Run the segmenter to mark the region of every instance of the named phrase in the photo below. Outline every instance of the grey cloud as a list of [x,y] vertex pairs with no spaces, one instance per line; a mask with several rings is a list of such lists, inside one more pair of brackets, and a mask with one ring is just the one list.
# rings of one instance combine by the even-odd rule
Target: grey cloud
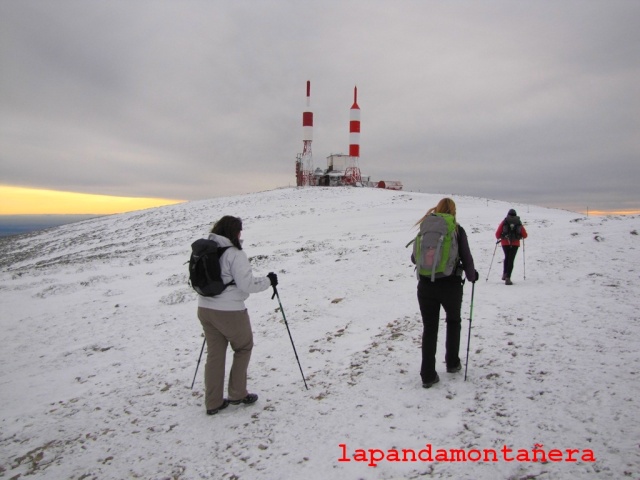
[[97,2],[99,1],[0,2],[0,104],[0,172],[3,183],[105,194],[193,199],[265,189],[294,183],[294,158],[301,149],[301,117],[306,79],[312,80],[312,106],[315,115],[313,151],[316,165],[324,165],[326,155],[348,150],[348,118],[354,84],[358,85],[362,113],[361,170],[375,179],[402,179],[407,189],[450,192],[563,207],[596,201],[592,208],[640,207],[636,186],[639,179],[640,55],[636,47],[640,40],[636,25],[640,4],[625,1],[507,2],[330,1],[326,2],[269,1]]

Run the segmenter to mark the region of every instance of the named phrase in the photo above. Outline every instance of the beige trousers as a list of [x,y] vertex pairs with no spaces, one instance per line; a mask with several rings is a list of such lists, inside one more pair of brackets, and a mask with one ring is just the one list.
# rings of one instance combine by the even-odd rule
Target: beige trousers
[[205,404],[207,410],[218,408],[223,403],[224,395],[225,366],[227,346],[230,344],[234,354],[228,382],[228,399],[233,400],[243,399],[248,393],[247,388],[247,372],[253,346],[253,336],[249,316],[247,310],[237,311],[223,311],[198,307],[198,317],[202,324],[204,330],[207,346],[207,356],[205,368]]

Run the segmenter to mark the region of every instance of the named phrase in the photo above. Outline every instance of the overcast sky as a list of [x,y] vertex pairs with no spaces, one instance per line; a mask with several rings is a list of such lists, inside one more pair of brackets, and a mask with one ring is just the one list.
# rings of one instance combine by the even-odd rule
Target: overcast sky
[[324,166],[330,153],[348,153],[349,111],[357,84],[362,126],[360,169],[374,180],[401,180],[407,190],[468,195],[580,210],[640,207],[640,0],[571,1],[287,0],[110,0],[0,0],[0,184],[112,195],[196,199],[256,191],[295,184],[294,163],[302,148],[302,115],[306,102],[306,80],[311,80],[314,121],[313,157],[315,166]]

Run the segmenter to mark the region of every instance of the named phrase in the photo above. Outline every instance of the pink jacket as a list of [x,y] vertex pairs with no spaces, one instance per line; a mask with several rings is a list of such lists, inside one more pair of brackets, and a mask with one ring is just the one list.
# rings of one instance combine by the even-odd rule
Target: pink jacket
[[[501,240],[501,246],[520,246],[520,241],[516,239],[517,240],[510,240],[506,238],[501,238],[502,231],[504,222],[504,219],[500,224],[495,234],[496,238]],[[523,239],[528,237],[528,235],[524,226],[522,224],[521,231]]]

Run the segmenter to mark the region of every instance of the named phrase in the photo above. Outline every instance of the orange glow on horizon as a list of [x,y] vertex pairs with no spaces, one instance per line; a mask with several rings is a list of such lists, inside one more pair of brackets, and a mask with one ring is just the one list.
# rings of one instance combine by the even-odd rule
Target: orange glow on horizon
[[609,211],[603,210],[588,210],[588,215],[600,216],[613,215],[635,215],[640,214],[640,210],[628,209],[624,209],[622,210],[613,210]]
[[178,200],[155,198],[120,197],[116,196],[87,194],[51,190],[6,186],[0,185],[0,215],[63,214],[81,214],[104,215],[126,212],[179,203],[184,200]]

